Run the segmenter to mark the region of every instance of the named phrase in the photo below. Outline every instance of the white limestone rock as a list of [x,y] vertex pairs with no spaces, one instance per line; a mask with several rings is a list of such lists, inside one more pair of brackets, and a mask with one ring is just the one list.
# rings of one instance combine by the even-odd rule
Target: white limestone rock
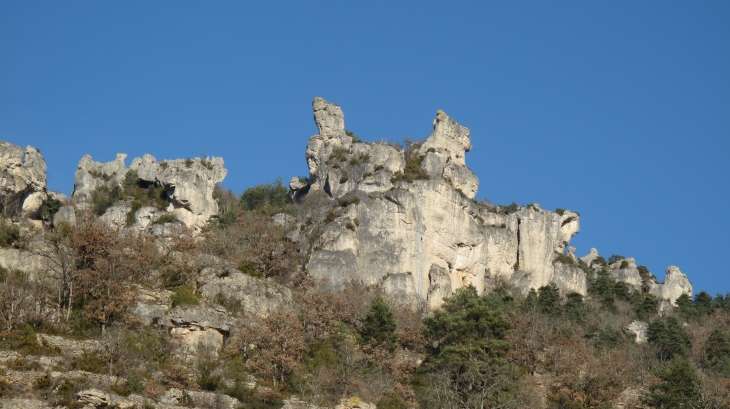
[[630,323],[627,327],[627,331],[634,334],[636,338],[636,343],[639,344],[645,343],[648,341],[647,330],[649,325],[645,322],[635,320]]
[[[303,230],[289,236],[306,244],[313,233],[319,235],[311,245],[315,248],[306,267],[311,276],[327,280],[337,289],[354,280],[370,285],[379,285],[394,299],[405,301],[408,297],[427,301],[432,306],[438,306],[443,298],[459,288],[473,284],[480,292],[495,280],[510,281],[518,264],[523,273],[518,280],[525,286],[524,291],[552,282],[557,282],[562,290],[585,293],[585,276],[580,268],[556,271],[553,261],[556,251],[564,252],[570,238],[579,231],[579,216],[567,210],[562,215],[541,210],[536,206],[509,214],[482,206],[471,200],[478,190],[478,180],[465,163],[465,153],[471,149],[469,129],[460,125],[442,111],[437,112],[432,134],[416,148],[416,155],[422,155],[421,170],[430,178],[413,180],[413,184],[393,177],[405,168],[404,152],[384,143],[350,143],[342,133],[344,122],[340,107],[315,99],[315,118],[321,133],[310,138],[306,155],[312,183],[309,192],[300,198],[304,202],[323,193],[345,205],[339,206],[333,201],[321,203],[329,208],[313,208],[297,215]],[[336,215],[335,220],[320,225],[306,220],[321,221],[329,210]]]
[[8,142],[0,141],[0,196],[5,217],[38,218],[41,207],[47,198],[46,179],[46,163],[38,149],[28,146],[25,150]]
[[687,294],[691,297],[693,292],[691,283],[689,281],[687,276],[681,272],[677,266],[669,266],[666,271],[666,277],[662,283],[648,283],[650,293],[659,299],[669,301],[672,305],[676,306],[676,299],[683,294]]
[[62,223],[66,223],[70,226],[74,227],[77,223],[76,211],[74,207],[69,205],[64,205],[57,211],[53,218],[53,226],[60,226]]
[[[91,200],[93,191],[100,186],[112,187],[116,185],[120,186],[129,170],[135,170],[140,181],[163,186],[170,205],[167,210],[188,227],[198,230],[204,227],[210,217],[218,213],[217,201],[212,196],[216,184],[222,182],[227,173],[222,158],[214,157],[167,160],[160,162],[147,153],[141,158],[135,158],[127,170],[124,161],[127,155],[119,153],[114,161],[104,163],[94,162],[90,155],[85,155],[79,163],[75,178],[73,198],[78,200],[87,201]],[[125,219],[123,224],[120,213],[125,204],[118,204],[109,209],[103,217],[106,223],[116,228],[129,227],[145,229],[160,213],[147,207],[136,212],[134,222],[128,227]]]
[[103,392],[97,389],[89,389],[83,390],[77,393],[77,396],[80,402],[83,402],[89,404],[93,407],[105,407],[109,405],[111,401],[109,394]]

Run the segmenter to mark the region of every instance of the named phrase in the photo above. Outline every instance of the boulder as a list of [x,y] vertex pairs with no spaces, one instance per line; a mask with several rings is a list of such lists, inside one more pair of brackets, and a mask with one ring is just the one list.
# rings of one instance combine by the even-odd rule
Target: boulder
[[108,406],[111,402],[110,395],[94,388],[90,389],[83,390],[77,393],[77,396],[80,402],[86,403],[96,408],[99,407],[104,407]]
[[24,150],[17,146],[7,142],[0,141],[0,205],[4,217],[39,218],[40,210],[47,197],[46,180],[46,163],[39,150],[30,146]]

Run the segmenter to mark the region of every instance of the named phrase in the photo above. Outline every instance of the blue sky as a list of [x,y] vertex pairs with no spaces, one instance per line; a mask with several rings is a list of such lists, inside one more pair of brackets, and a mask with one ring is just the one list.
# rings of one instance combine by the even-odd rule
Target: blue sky
[[602,254],[632,256],[662,279],[667,265],[678,265],[699,291],[730,292],[730,269],[725,259],[730,245],[730,193],[730,2],[703,2],[205,2],[45,2],[0,0],[0,139],[40,148],[48,164],[49,188],[71,193],[77,161],[86,153],[101,161],[112,160],[118,151],[132,158],[149,152],[159,159],[211,155],[224,157],[229,172],[224,185],[239,193],[248,186],[307,173],[304,151],[309,136],[316,133],[310,102],[317,95],[343,106],[347,128],[366,141],[427,137],[437,108],[471,129],[473,149],[466,161],[481,181],[478,197],[498,204],[539,202],[544,209],[565,208],[581,212],[581,232],[571,242],[582,256],[595,246]]

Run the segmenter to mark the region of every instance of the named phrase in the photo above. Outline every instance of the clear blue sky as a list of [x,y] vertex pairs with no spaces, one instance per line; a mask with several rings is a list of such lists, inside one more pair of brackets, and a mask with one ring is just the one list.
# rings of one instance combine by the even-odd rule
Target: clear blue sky
[[239,193],[248,186],[307,173],[304,151],[308,137],[315,133],[310,100],[318,95],[343,106],[347,127],[366,141],[427,137],[437,108],[471,129],[474,148],[466,160],[481,180],[478,197],[502,204],[539,202],[544,209],[565,208],[581,212],[582,231],[571,242],[582,256],[593,246],[607,257],[615,253],[634,257],[662,279],[667,265],[678,265],[699,291],[730,292],[730,238],[730,92],[730,2],[375,2],[252,2],[124,1],[48,2],[0,0],[0,139],[40,148],[49,166],[49,188],[70,193],[77,162],[84,153],[106,162],[122,151],[133,157],[149,152],[159,159],[211,155],[224,157],[229,173],[223,184]]

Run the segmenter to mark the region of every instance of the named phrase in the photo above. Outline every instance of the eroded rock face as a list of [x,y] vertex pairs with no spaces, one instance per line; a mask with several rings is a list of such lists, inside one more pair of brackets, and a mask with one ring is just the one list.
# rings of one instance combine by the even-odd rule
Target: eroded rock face
[[626,329],[631,333],[634,333],[636,342],[638,344],[646,343],[648,341],[648,337],[647,333],[648,325],[646,322],[638,321],[635,320],[630,323]]
[[692,286],[686,275],[682,273],[678,267],[674,266],[669,266],[666,271],[666,277],[662,283],[649,283],[650,289],[650,293],[659,299],[669,301],[672,305],[676,306],[676,299],[683,294],[686,294],[692,297]]
[[524,291],[555,281],[563,290],[585,293],[585,276],[581,269],[555,268],[556,252],[564,252],[570,239],[579,229],[579,216],[567,210],[561,214],[542,210],[537,205],[510,211],[472,201],[478,189],[478,179],[466,165],[465,155],[471,148],[469,129],[459,124],[442,111],[437,112],[433,131],[429,138],[412,146],[408,153],[411,164],[406,168],[406,152],[388,144],[355,142],[344,130],[344,117],[339,106],[317,97],[314,102],[315,118],[320,134],[310,138],[306,154],[311,184],[304,186],[299,179],[289,182],[293,197],[306,201],[318,195],[329,207],[330,214],[319,224],[310,221],[323,219],[322,209],[306,210],[297,215],[301,231],[291,236],[303,243],[310,239],[313,250],[307,268],[313,277],[328,279],[338,288],[353,280],[380,285],[392,296],[404,300],[410,297],[428,301],[432,306],[439,305],[443,297],[464,286],[474,285],[480,292],[498,280],[510,281]]
[[[214,187],[224,179],[227,173],[222,158],[213,157],[201,159],[181,159],[158,161],[151,155],[146,154],[141,158],[135,158],[129,168],[125,167],[126,154],[117,154],[116,160],[104,163],[96,162],[89,155],[85,155],[80,161],[75,175],[73,199],[90,201],[94,190],[101,186],[121,186],[128,171],[135,170],[140,181],[164,187],[167,199],[170,203],[165,212],[172,214],[187,226],[198,229],[205,225],[210,217],[218,212],[218,205],[213,196]],[[114,228],[128,227],[126,215],[122,217],[125,208],[127,213],[131,207],[129,203],[120,203],[108,209],[101,218]],[[154,217],[159,217],[162,213],[144,207],[134,214],[134,227],[145,230]]]
[[3,214],[7,217],[37,218],[43,204],[47,198],[46,181],[46,164],[38,149],[28,146],[25,150],[11,143],[0,141],[0,197]]

